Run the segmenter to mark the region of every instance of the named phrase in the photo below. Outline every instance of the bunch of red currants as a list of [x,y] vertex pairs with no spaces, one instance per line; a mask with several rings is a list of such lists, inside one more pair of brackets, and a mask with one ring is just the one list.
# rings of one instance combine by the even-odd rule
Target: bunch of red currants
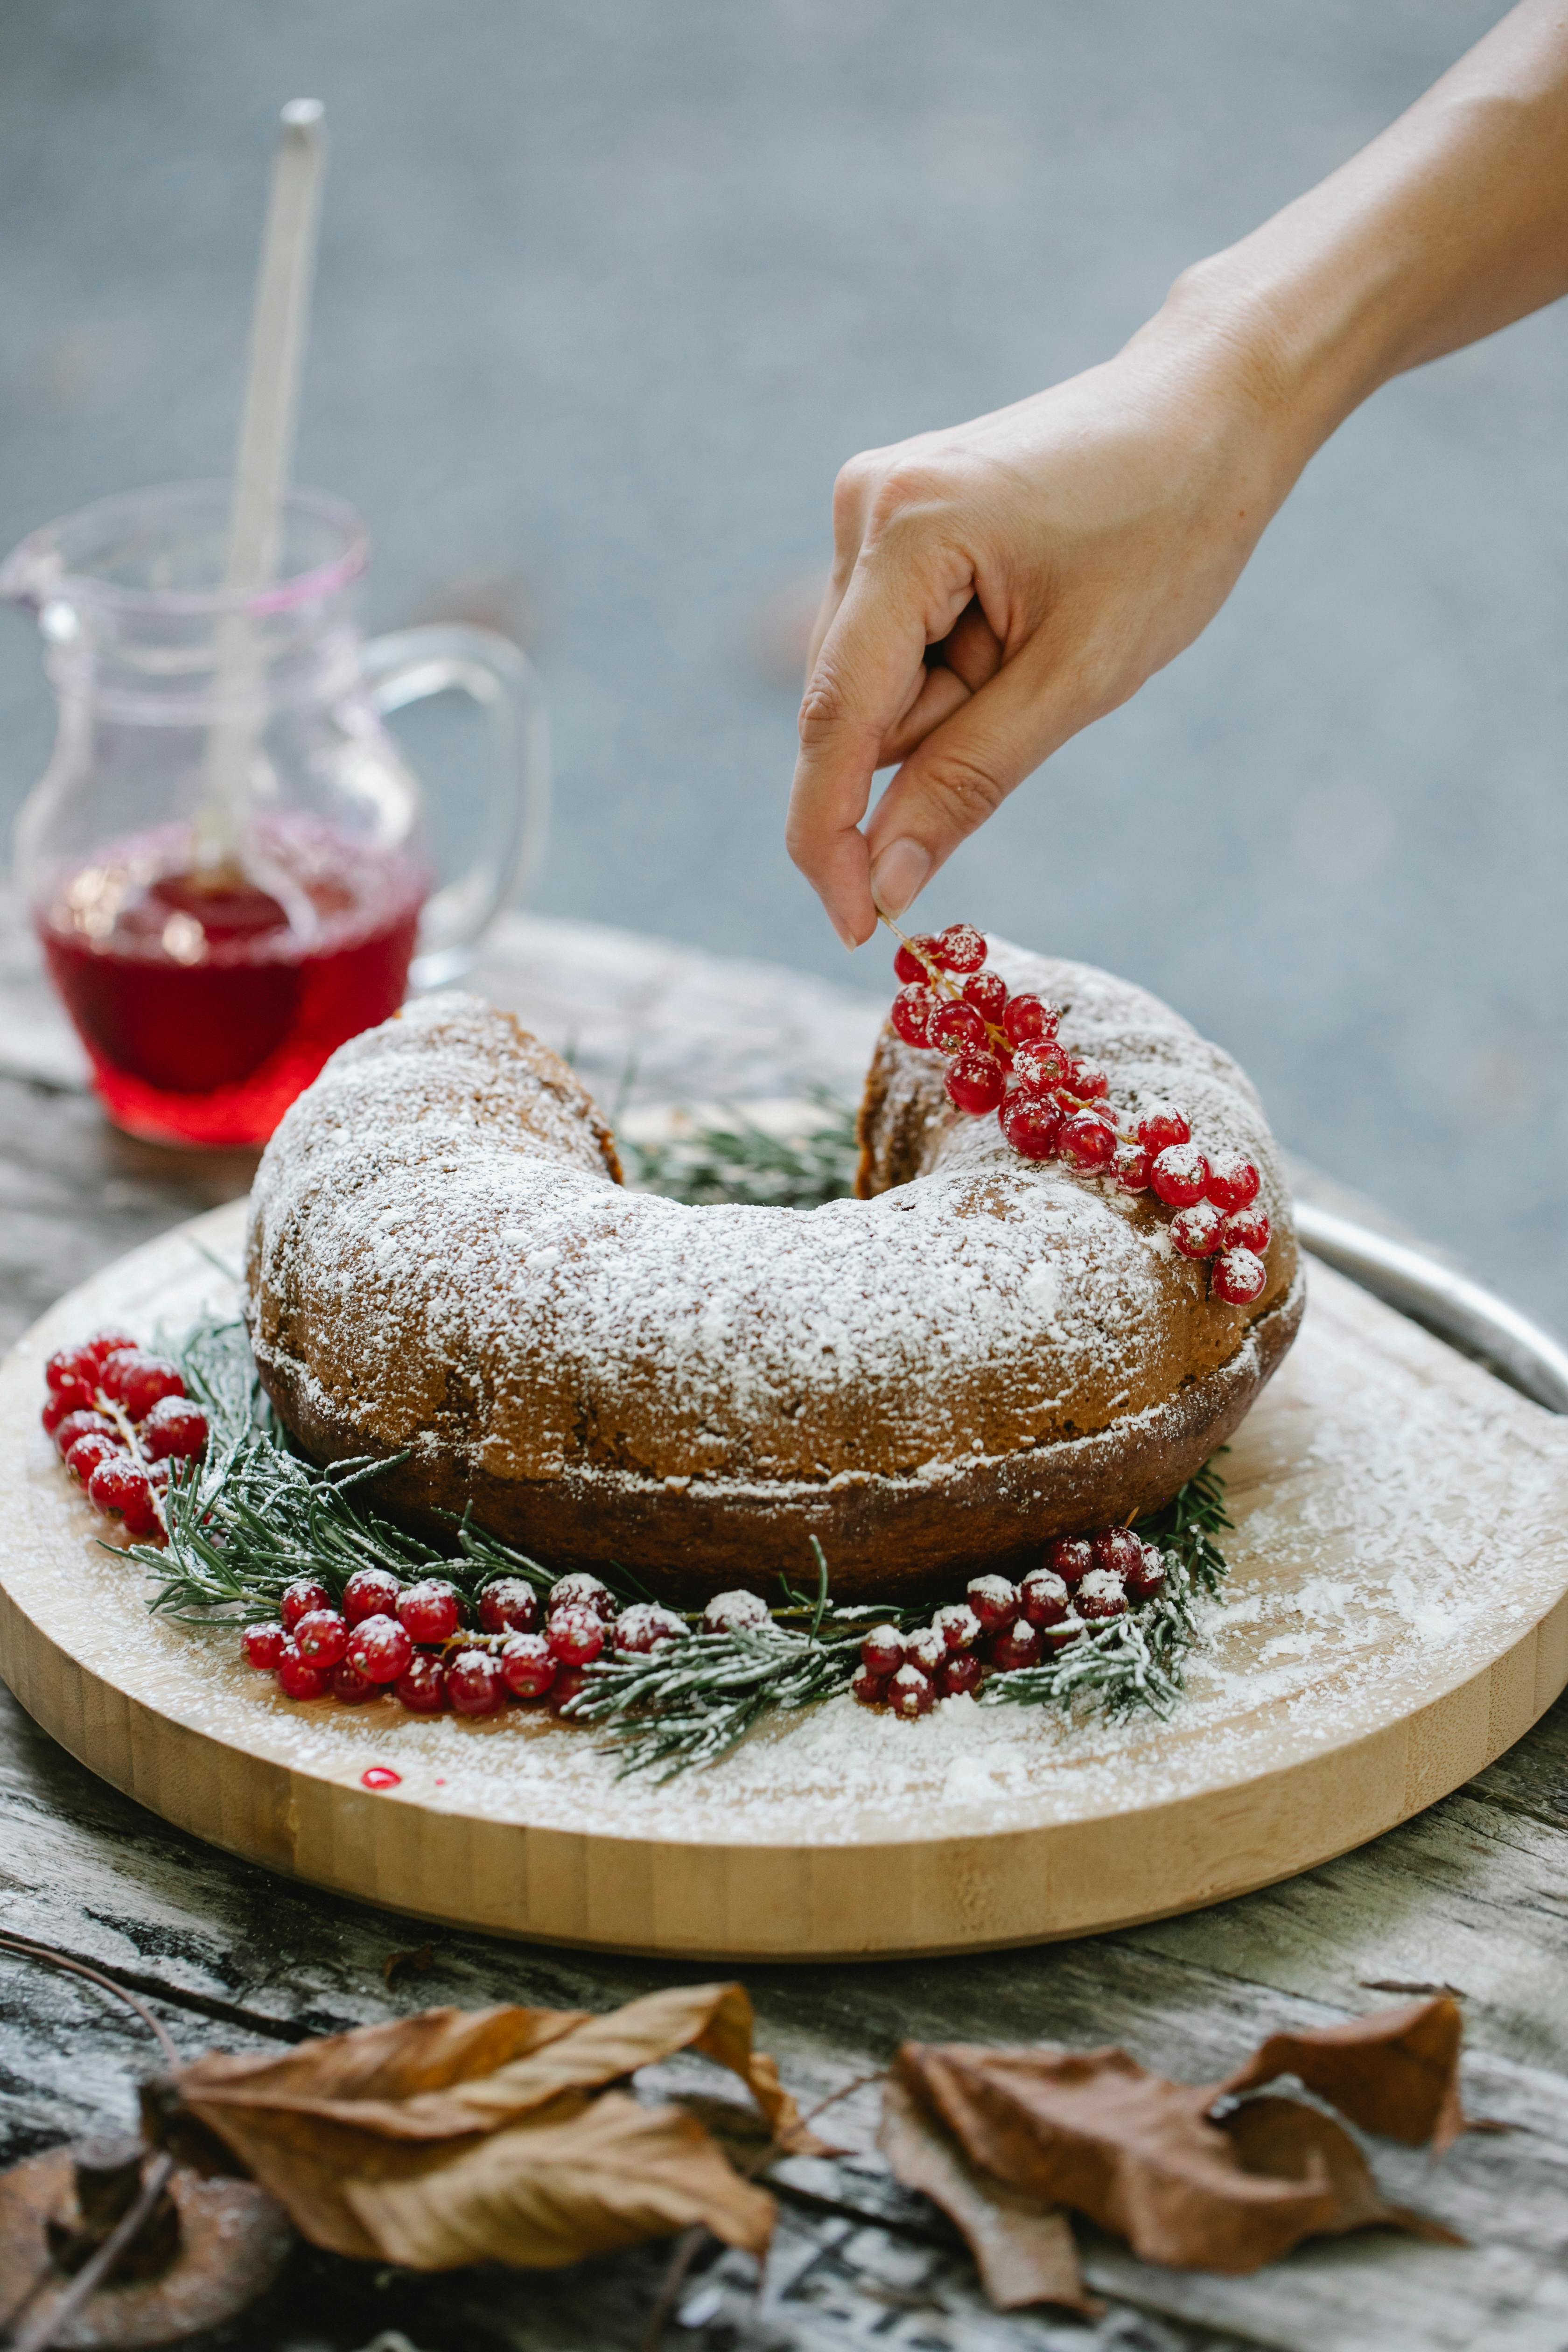
[[1005,1140],[1023,1157],[1036,1161],[1061,1157],[1083,1176],[1105,1178],[1131,1193],[1151,1192],[1174,1213],[1168,1226],[1173,1245],[1187,1258],[1211,1260],[1210,1294],[1233,1306],[1249,1305],[1266,1287],[1269,1220],[1258,1204],[1258,1170],[1238,1151],[1200,1149],[1182,1111],[1166,1104],[1149,1106],[1132,1127],[1124,1125],[1109,1103],[1110,1077],[1099,1062],[1074,1055],[1059,1037],[1061,1013],[1034,993],[1010,994],[1001,976],[986,967],[987,942],[973,926],[957,922],[939,935],[900,939],[894,969],[901,983],[889,1013],[894,1032],[912,1047],[941,1052],[949,1058],[944,1087],[955,1108],[975,1118],[995,1112]]
[[1097,1626],[1126,1614],[1131,1602],[1152,1601],[1163,1590],[1168,1573],[1163,1553],[1125,1526],[1113,1526],[1089,1538],[1058,1538],[1046,1547],[1041,1563],[1016,1584],[999,1574],[984,1574],[969,1581],[965,1601],[938,1609],[930,1626],[907,1633],[889,1623],[873,1627],[862,1642],[861,1662],[851,1685],[852,1695],[863,1705],[911,1719],[930,1712],[938,1698],[976,1694],[989,1675],[1035,1667]]
[[119,1515],[132,1538],[162,1545],[166,1539],[162,1501],[175,1465],[201,1458],[208,1442],[208,1421],[199,1406],[188,1398],[178,1365],[142,1349],[132,1336],[104,1329],[80,1345],[51,1355],[44,1368],[47,1392],[41,1421],[73,1475],[83,1484],[93,1505],[105,1514]]

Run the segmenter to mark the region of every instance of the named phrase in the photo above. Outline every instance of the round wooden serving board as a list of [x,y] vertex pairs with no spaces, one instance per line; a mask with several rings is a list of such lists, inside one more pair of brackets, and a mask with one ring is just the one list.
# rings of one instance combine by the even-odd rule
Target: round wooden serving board
[[[1317,1267],[1302,1337],[1226,1456],[1231,1578],[1173,1718],[1117,1727],[958,1699],[910,1725],[838,1701],[772,1723],[721,1764],[663,1785],[617,1781],[593,1734],[517,1710],[487,1722],[413,1719],[394,1706],[292,1705],[240,1663],[230,1633],[184,1629],[149,1615],[140,1570],[98,1542],[104,1530],[41,1433],[42,1363],[49,1350],[112,1320],[147,1336],[233,1307],[245,1207],[235,1203],[133,1253],[59,1302],[15,1349],[0,1373],[0,1460],[12,1500],[0,1538],[0,1673],[44,1727],[92,1769],[176,1825],[242,1856],[402,1912],[531,1938],[723,1961],[894,1956],[1029,1943],[1167,1916],[1291,1875],[1373,1837],[1448,1792],[1517,1739],[1568,1683],[1568,1428],[1338,1276]],[[363,1786],[373,1765],[402,1776],[390,1790]]]

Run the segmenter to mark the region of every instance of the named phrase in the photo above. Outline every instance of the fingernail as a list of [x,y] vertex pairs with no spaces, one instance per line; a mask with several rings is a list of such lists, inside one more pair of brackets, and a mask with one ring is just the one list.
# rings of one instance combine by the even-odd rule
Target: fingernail
[[879,856],[870,871],[871,895],[879,911],[894,919],[900,916],[918,894],[931,872],[932,856],[917,842],[905,838],[894,841]]

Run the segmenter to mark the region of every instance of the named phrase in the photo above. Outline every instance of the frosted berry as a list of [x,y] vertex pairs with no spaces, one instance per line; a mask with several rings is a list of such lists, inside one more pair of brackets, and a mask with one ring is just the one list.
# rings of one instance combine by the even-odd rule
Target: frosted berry
[[133,1538],[141,1539],[163,1532],[151,1487],[144,1471],[123,1454],[105,1458],[93,1471],[88,1484],[89,1498],[100,1512],[121,1515],[127,1531]]
[[100,1378],[104,1393],[121,1402],[132,1421],[141,1422],[163,1397],[184,1395],[184,1381],[176,1365],[170,1361],[133,1348],[115,1350],[105,1361]]
[[342,1613],[352,1627],[372,1617],[395,1615],[398,1600],[404,1589],[402,1581],[388,1570],[366,1568],[355,1571],[348,1580],[343,1591]]
[[1221,1228],[1221,1249],[1243,1248],[1260,1257],[1266,1255],[1269,1243],[1271,1228],[1268,1215],[1254,1204],[1226,1214]]
[[285,1644],[276,1670],[279,1685],[286,1696],[296,1701],[316,1700],[326,1696],[330,1685],[330,1671],[315,1667],[300,1656],[291,1640]]
[[457,1588],[445,1579],[426,1578],[405,1589],[396,1604],[396,1618],[416,1643],[434,1644],[445,1642],[457,1633],[463,1622],[463,1603]]
[[58,1419],[52,1431],[56,1444],[63,1455],[68,1454],[72,1445],[81,1437],[89,1433],[105,1434],[121,1443],[116,1424],[107,1416],[91,1409],[78,1409]]
[[139,1346],[137,1339],[126,1331],[108,1327],[92,1335],[85,1344],[83,1351],[97,1368],[101,1368],[110,1355],[124,1349],[136,1349]]
[[929,1677],[933,1678],[948,1654],[947,1644],[942,1633],[933,1626],[917,1630],[907,1637],[905,1648],[905,1663],[916,1666]]
[[1109,1093],[1109,1076],[1100,1063],[1089,1057],[1074,1057],[1067,1082],[1069,1091],[1079,1099],[1089,1100],[1103,1099]]
[[68,1386],[95,1387],[98,1360],[89,1347],[75,1347],[57,1351],[47,1360],[44,1370],[47,1389],[52,1395]]
[[1238,1306],[1249,1304],[1262,1293],[1267,1281],[1267,1270],[1263,1260],[1252,1252],[1242,1247],[1226,1250],[1215,1260],[1211,1280],[1212,1293],[1226,1303]]
[[549,1611],[582,1607],[591,1611],[606,1623],[615,1618],[617,1606],[615,1596],[603,1580],[585,1571],[577,1571],[559,1579],[551,1588],[548,1603]]
[[948,1604],[937,1612],[932,1621],[933,1630],[940,1633],[948,1653],[952,1654],[972,1650],[981,1638],[984,1630],[975,1611],[966,1603]]
[[974,1008],[990,1025],[1002,1025],[1007,997],[1006,987],[1000,975],[990,970],[984,970],[971,976],[963,982],[963,998]]
[[863,1638],[860,1652],[862,1663],[868,1673],[886,1679],[904,1663],[904,1636],[895,1625],[888,1623],[872,1626]]
[[856,1669],[849,1686],[852,1696],[858,1704],[869,1707],[881,1706],[887,1703],[887,1677],[875,1673],[863,1664]]
[[242,1653],[248,1666],[258,1672],[275,1672],[287,1644],[288,1637],[282,1625],[275,1622],[260,1622],[246,1627],[241,1635]]
[[155,1403],[141,1426],[138,1438],[144,1452],[153,1459],[196,1459],[205,1451],[209,1433],[207,1419],[200,1407],[186,1398],[169,1395]]
[[1210,1172],[1205,1191],[1206,1198],[1225,1214],[1246,1208],[1257,1198],[1260,1182],[1258,1168],[1238,1150],[1221,1150],[1210,1155]]
[[1078,1615],[1088,1620],[1108,1620],[1125,1613],[1127,1609],[1126,1589],[1121,1577],[1097,1567],[1084,1578],[1075,1596],[1075,1605]]
[[1009,997],[1002,1016],[1002,1027],[1009,1039],[1016,1047],[1027,1041],[1048,1040],[1055,1036],[1059,1021],[1059,1013],[1036,995],[1025,993]]
[[521,1699],[535,1699],[545,1695],[556,1678],[560,1663],[542,1635],[535,1633],[521,1633],[510,1637],[500,1656],[501,1675],[508,1687]]
[[1126,1586],[1130,1597],[1142,1601],[1153,1598],[1163,1590],[1167,1578],[1164,1556],[1158,1547],[1149,1542],[1140,1544],[1141,1558],[1136,1567],[1129,1570],[1126,1577]]
[[310,1611],[298,1619],[292,1629],[294,1645],[300,1654],[308,1664],[323,1668],[331,1668],[343,1659],[348,1648],[351,1630],[339,1612],[330,1609]]
[[447,1705],[447,1671],[440,1661],[426,1653],[416,1653],[407,1668],[392,1685],[395,1696],[405,1710],[418,1715],[432,1716],[441,1713]]
[[346,1653],[349,1663],[370,1681],[379,1684],[394,1683],[406,1673],[416,1652],[411,1636],[395,1616],[378,1615],[364,1619],[353,1629]]
[[614,1646],[618,1654],[647,1654],[664,1643],[685,1636],[688,1629],[682,1618],[659,1603],[638,1603],[623,1612],[615,1627]]
[[939,1669],[934,1682],[938,1695],[944,1697],[973,1695],[981,1686],[984,1678],[985,1667],[981,1656],[973,1651],[951,1654]]
[[290,1633],[307,1612],[331,1608],[331,1598],[323,1583],[312,1577],[302,1577],[293,1580],[283,1592],[279,1605],[281,1618],[286,1631]]
[[703,1609],[700,1629],[707,1633],[725,1633],[764,1631],[772,1625],[772,1614],[766,1601],[751,1591],[734,1590],[711,1597]]
[[75,1438],[65,1456],[68,1468],[85,1486],[101,1462],[117,1457],[128,1458],[116,1438],[100,1431],[89,1431]]
[[1069,1588],[1075,1588],[1094,1564],[1091,1543],[1088,1538],[1058,1537],[1047,1546],[1045,1565]]
[[498,1713],[507,1703],[508,1688],[498,1660],[486,1651],[460,1650],[447,1664],[447,1696],[455,1713],[479,1718]]
[[1070,1605],[1068,1588],[1060,1577],[1048,1569],[1034,1570],[1024,1579],[1020,1587],[1021,1614],[1031,1626],[1041,1628],[1062,1622],[1068,1613]]
[[1079,1639],[1083,1629],[1076,1620],[1065,1624],[1043,1629],[1041,1637],[1045,1651],[1054,1654],[1068,1647]]
[[1015,1623],[1019,1612],[1020,1599],[1017,1588],[1005,1578],[995,1574],[986,1574],[970,1580],[966,1592],[967,1603],[978,1620],[985,1634],[995,1634]]
[[914,1664],[905,1664],[895,1673],[887,1685],[887,1702],[894,1714],[907,1719],[912,1719],[930,1712],[935,1698],[934,1685],[930,1676]]
[[1151,1183],[1159,1198],[1172,1207],[1184,1208],[1194,1205],[1202,1198],[1208,1175],[1208,1163],[1203,1151],[1190,1141],[1161,1150],[1153,1160],[1151,1171]]
[[1152,1163],[1149,1153],[1142,1145],[1123,1140],[1118,1143],[1114,1156],[1111,1171],[1121,1187],[1131,1192],[1140,1192],[1149,1188]]
[[1061,1150],[1084,1172],[1096,1172],[1110,1166],[1114,1158],[1118,1139],[1113,1124],[1089,1109],[1074,1114],[1064,1120],[1061,1131]]
[[1142,1541],[1126,1526],[1114,1526],[1099,1531],[1092,1539],[1093,1566],[1125,1580],[1142,1566]]
[[602,1620],[591,1610],[580,1606],[552,1610],[545,1629],[545,1638],[551,1652],[565,1665],[584,1665],[599,1656],[605,1646],[606,1629]]
[[1052,1102],[1019,1089],[1006,1096],[998,1113],[1002,1132],[1012,1148],[1026,1159],[1039,1161],[1052,1157],[1058,1149],[1062,1125],[1062,1115]]
[[93,1384],[68,1379],[47,1394],[40,1416],[43,1427],[59,1442],[59,1432],[68,1421],[96,1412],[97,1391]]
[[915,1047],[923,1048],[931,1045],[931,1023],[940,1001],[929,987],[916,983],[900,988],[892,1001],[889,1016],[895,1033],[906,1043]]
[[171,1483],[172,1465],[168,1460],[158,1460],[144,1464],[145,1473],[150,1486],[155,1493],[161,1495],[166,1492]]
[[1183,1255],[1190,1258],[1200,1258],[1213,1255],[1221,1245],[1223,1220],[1218,1209],[1206,1200],[1183,1209],[1172,1219],[1169,1229],[1173,1244]]
[[988,1645],[988,1661],[998,1672],[1013,1672],[1038,1664],[1042,1653],[1041,1633],[1031,1623],[1020,1622],[994,1636]]
[[978,971],[984,963],[987,950],[985,939],[973,926],[964,923],[955,923],[946,928],[934,942],[932,951],[936,960],[948,971],[964,974]]
[[1013,1066],[1014,1076],[1022,1087],[1033,1092],[1043,1093],[1064,1084],[1070,1073],[1070,1057],[1060,1045],[1050,1039],[1022,1044],[1015,1053]]
[[951,1062],[945,1076],[946,1094],[957,1108],[972,1116],[984,1116],[1001,1104],[1005,1088],[1005,1075],[999,1060],[990,1053],[964,1052]]
[[549,1706],[552,1713],[560,1717],[585,1687],[588,1680],[586,1669],[581,1665],[561,1664],[547,1696]]
[[942,1002],[932,1012],[929,1026],[929,1041],[931,1045],[947,1054],[985,1050],[989,1043],[988,1032],[983,1020],[973,1007],[962,1002]]
[[1186,1144],[1191,1139],[1191,1128],[1185,1117],[1173,1106],[1162,1103],[1151,1106],[1139,1121],[1137,1131],[1139,1139],[1152,1158],[1169,1148]]
[[330,1678],[331,1695],[343,1703],[353,1705],[363,1704],[380,1696],[384,1686],[372,1683],[344,1659],[331,1668]]
[[479,1595],[479,1620],[481,1629],[490,1633],[533,1632],[539,1622],[539,1602],[534,1589],[526,1580],[519,1577],[502,1577],[487,1583]]
[[931,935],[916,935],[906,942],[900,942],[894,958],[894,973],[902,982],[922,982],[927,977],[930,964],[935,961],[937,941]]

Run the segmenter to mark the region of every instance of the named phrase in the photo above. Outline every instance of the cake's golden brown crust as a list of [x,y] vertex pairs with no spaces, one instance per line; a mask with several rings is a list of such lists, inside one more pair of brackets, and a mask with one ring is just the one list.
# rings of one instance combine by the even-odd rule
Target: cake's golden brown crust
[[258,1177],[249,1252],[249,1314],[259,1368],[285,1421],[318,1459],[409,1451],[381,1493],[416,1516],[471,1507],[480,1523],[553,1563],[618,1560],[681,1597],[810,1574],[810,1538],[822,1542],[839,1598],[915,1599],[985,1565],[1017,1566],[1048,1535],[1106,1524],[1164,1500],[1233,1429],[1295,1334],[1303,1297],[1279,1160],[1249,1087],[1232,1063],[1142,992],[1085,970],[993,949],[1005,978],[1068,1001],[1063,1034],[1106,1063],[1124,1108],[1165,1096],[1187,1108],[1199,1137],[1244,1147],[1259,1162],[1273,1233],[1265,1295],[1246,1310],[1210,1298],[1205,1272],[1173,1253],[1163,1216],[1146,1202],[1009,1153],[993,1122],[963,1119],[945,1104],[940,1063],[884,1035],[869,1077],[861,1126],[861,1200],[811,1212],[687,1207],[616,1189],[612,1144],[577,1081],[548,1051],[473,999],[430,1000],[342,1050],[279,1129]]

